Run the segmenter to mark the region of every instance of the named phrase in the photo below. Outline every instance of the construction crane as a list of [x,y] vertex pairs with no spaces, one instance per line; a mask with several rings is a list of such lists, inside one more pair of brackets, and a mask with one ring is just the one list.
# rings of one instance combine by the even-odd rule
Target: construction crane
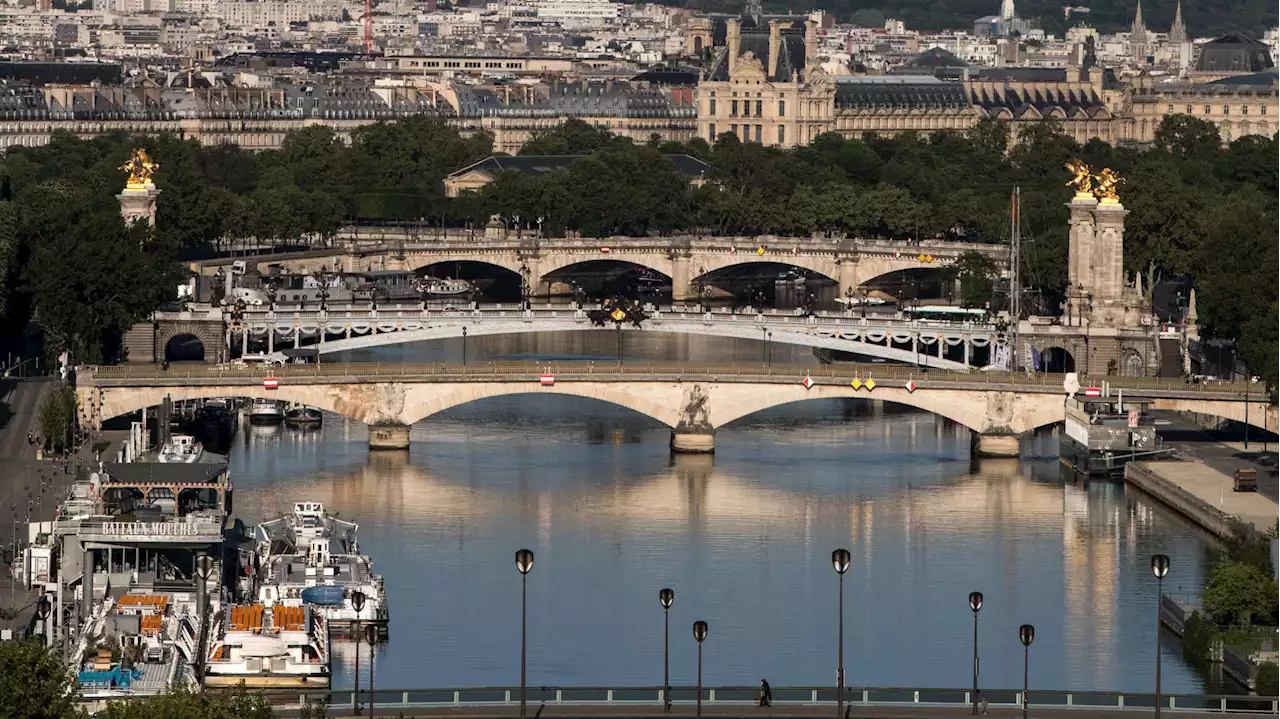
[[372,9],[372,0],[365,0],[363,20],[363,41],[365,54],[371,54],[373,50]]

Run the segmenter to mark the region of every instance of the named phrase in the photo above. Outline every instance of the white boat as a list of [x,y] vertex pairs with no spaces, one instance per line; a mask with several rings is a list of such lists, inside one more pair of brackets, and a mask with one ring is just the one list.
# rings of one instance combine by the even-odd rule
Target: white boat
[[171,436],[170,440],[162,445],[158,453],[158,461],[162,463],[196,463],[205,455],[202,444],[191,435],[177,434]]
[[419,291],[426,294],[451,296],[465,294],[473,290],[473,286],[471,282],[461,279],[444,279],[427,277],[419,280],[418,285]]
[[249,409],[249,421],[252,423],[278,423],[283,419],[283,414],[279,402],[275,400],[265,399],[260,398],[254,400]]
[[[357,537],[358,524],[329,515],[321,502],[296,502],[291,514],[259,524],[254,534],[258,542],[258,597],[263,602],[281,603],[287,606],[309,606],[320,612],[334,629],[354,629],[356,624],[374,624],[384,634],[390,617],[382,577],[373,573],[370,559],[360,553]],[[352,603],[352,596],[357,590],[366,597],[362,610],[357,612]]]
[[330,667],[328,627],[323,615],[305,606],[293,606],[252,604],[232,607],[222,618],[215,641],[210,645],[206,664],[205,685],[212,687],[234,687],[242,682],[249,687],[328,687],[330,679]]
[[284,421],[289,424],[298,425],[318,425],[322,423],[323,416],[321,410],[314,407],[302,405],[293,405],[287,409],[284,415]]

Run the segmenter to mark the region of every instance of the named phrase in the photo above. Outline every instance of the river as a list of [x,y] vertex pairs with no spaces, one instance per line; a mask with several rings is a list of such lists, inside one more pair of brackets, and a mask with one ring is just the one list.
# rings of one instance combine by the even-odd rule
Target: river
[[[228,452],[238,515],[249,523],[288,510],[294,500],[317,500],[360,524],[361,544],[385,578],[391,609],[390,641],[376,648],[376,684],[389,688],[519,685],[520,579],[512,555],[524,546],[537,554],[528,582],[529,683],[536,686],[661,685],[663,642],[659,588],[673,587],[671,683],[692,684],[696,677],[696,646],[689,626],[700,618],[711,626],[703,651],[706,684],[826,685],[835,682],[837,577],[829,562],[832,549],[848,547],[854,560],[845,578],[846,673],[851,686],[970,686],[973,623],[966,596],[975,589],[986,594],[978,625],[983,687],[1020,687],[1023,659],[1017,626],[1035,625],[1029,682],[1042,689],[1149,691],[1153,688],[1157,593],[1149,556],[1162,551],[1173,560],[1165,590],[1189,592],[1201,585],[1205,540],[1194,528],[1116,483],[1065,483],[1056,458],[1057,437],[1048,431],[1024,441],[1023,460],[970,460],[969,431],[929,414],[864,400],[812,400],[749,416],[717,432],[715,457],[670,455],[667,428],[628,410],[582,398],[530,394],[483,400],[449,410],[413,427],[410,453],[369,453],[364,425],[329,414],[319,430],[243,427]],[[614,358],[614,339],[608,332],[471,339],[469,362],[491,357]],[[627,358],[760,361],[760,343],[649,334],[626,348]],[[459,360],[462,343],[455,341],[377,349],[337,359],[392,361]],[[1166,692],[1200,692],[1205,687],[1173,641],[1165,641],[1163,683]],[[351,686],[354,644],[335,644],[335,687]],[[803,350],[774,345],[772,362],[813,362]]]

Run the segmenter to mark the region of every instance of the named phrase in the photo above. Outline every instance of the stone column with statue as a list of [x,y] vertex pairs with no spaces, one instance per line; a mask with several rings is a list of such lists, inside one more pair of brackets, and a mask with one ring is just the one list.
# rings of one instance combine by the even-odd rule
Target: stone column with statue
[[1092,185],[1093,176],[1088,166],[1079,160],[1074,160],[1065,166],[1074,176],[1066,184],[1076,190],[1074,197],[1068,205],[1070,216],[1067,299],[1066,310],[1067,325],[1081,325],[1088,311],[1088,296],[1090,291],[1092,254],[1096,229],[1094,212],[1098,204]]
[[127,225],[139,220],[144,220],[153,226],[155,225],[156,201],[161,191],[157,189],[152,180],[155,171],[160,166],[151,161],[145,149],[138,148],[134,150],[129,161],[119,168],[129,173],[126,188],[117,197],[121,207],[121,213]]

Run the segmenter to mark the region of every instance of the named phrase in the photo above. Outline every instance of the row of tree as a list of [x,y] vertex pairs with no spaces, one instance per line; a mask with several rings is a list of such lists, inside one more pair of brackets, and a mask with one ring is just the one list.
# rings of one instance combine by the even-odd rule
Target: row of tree
[[[176,254],[217,250],[230,239],[250,237],[284,243],[331,233],[352,221],[408,221],[476,228],[493,219],[555,235],[569,230],[591,236],[677,233],[806,235],[815,233],[1000,242],[1010,237],[1010,196],[1020,186],[1025,275],[1054,306],[1066,279],[1067,227],[1065,162],[1079,157],[1095,168],[1110,167],[1127,179],[1120,192],[1129,211],[1125,267],[1146,273],[1146,288],[1163,279],[1189,277],[1199,290],[1199,314],[1212,335],[1239,341],[1241,353],[1254,371],[1274,379],[1276,362],[1277,139],[1250,135],[1224,146],[1213,124],[1173,115],[1162,124],[1150,149],[1119,148],[1097,141],[1080,146],[1051,121],[1023,127],[1014,141],[1007,123],[985,121],[966,131],[851,140],[829,133],[808,146],[787,150],[740,142],[735,136],[640,145],[574,119],[531,140],[521,154],[583,155],[564,170],[534,175],[506,173],[479,192],[447,199],[442,182],[447,174],[493,154],[491,138],[484,133],[466,137],[441,122],[422,117],[354,129],[348,143],[319,125],[288,134],[279,150],[251,153],[229,145],[206,147],[170,136],[137,138],[115,135],[85,141],[61,134],[43,148],[12,148],[0,161],[0,314],[14,338],[37,312],[51,353],[70,347],[78,361],[117,361],[120,334],[172,292]],[[123,226],[114,197],[125,180],[120,167],[136,144],[145,146],[160,166],[155,179],[160,190],[156,228]],[[701,178],[685,177],[662,155],[689,154],[711,167]]]

